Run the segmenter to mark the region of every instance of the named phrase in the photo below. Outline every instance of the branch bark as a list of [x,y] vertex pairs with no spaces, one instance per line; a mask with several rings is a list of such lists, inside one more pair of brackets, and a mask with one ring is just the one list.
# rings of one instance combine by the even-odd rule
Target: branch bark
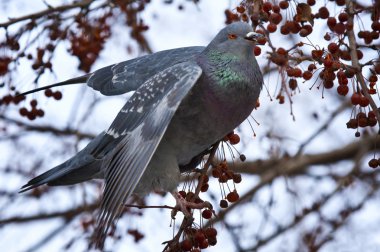
[[362,90],[364,95],[368,98],[370,102],[370,106],[376,115],[379,126],[380,128],[380,114],[377,108],[377,106],[368,91],[368,89],[363,76],[357,54],[357,49],[356,51],[357,45],[355,35],[353,27],[354,27],[354,20],[355,12],[352,0],[345,0],[348,14],[349,17],[347,22],[348,26],[352,26],[352,29],[347,29],[347,34],[349,43],[350,53],[352,65],[356,70],[357,71],[356,76],[358,82],[361,87]]
[[1,23],[0,22],[0,27],[6,28],[9,26],[19,22],[31,19],[37,19],[42,17],[53,13],[62,12],[73,9],[80,8],[84,8],[89,7],[92,3],[96,1],[97,0],[84,0],[79,2],[75,2],[71,4],[63,5],[55,7],[51,7],[41,11],[23,16],[16,18],[9,18],[8,17],[9,21]]

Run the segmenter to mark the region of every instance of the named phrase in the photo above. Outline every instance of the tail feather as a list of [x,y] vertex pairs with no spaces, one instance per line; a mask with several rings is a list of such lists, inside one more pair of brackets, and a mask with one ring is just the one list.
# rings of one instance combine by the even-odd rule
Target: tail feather
[[46,184],[53,186],[60,185],[68,185],[78,183],[95,178],[99,178],[103,176],[101,169],[102,159],[95,159],[91,154],[91,153],[101,141],[105,133],[104,132],[100,134],[93,140],[82,150],[73,157],[61,164],[32,179],[26,184],[22,186],[19,192],[21,193],[37,187],[41,185]]

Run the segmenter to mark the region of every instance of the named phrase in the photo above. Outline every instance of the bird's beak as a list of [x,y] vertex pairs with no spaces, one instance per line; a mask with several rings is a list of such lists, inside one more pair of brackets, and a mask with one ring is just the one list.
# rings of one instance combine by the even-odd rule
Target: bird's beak
[[249,32],[249,34],[248,32],[244,38],[245,38],[245,39],[250,41],[257,42],[258,39],[262,38],[266,37],[265,36],[259,33],[253,32]]

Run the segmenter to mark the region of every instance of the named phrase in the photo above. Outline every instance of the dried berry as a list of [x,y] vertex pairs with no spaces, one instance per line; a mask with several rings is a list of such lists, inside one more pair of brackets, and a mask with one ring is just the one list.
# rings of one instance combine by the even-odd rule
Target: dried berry
[[61,100],[62,98],[62,93],[59,91],[57,91],[53,93],[53,96],[55,100]]
[[323,19],[327,19],[329,16],[329,12],[327,8],[325,7],[321,7],[318,11],[319,17]]
[[212,237],[216,237],[217,235],[217,230],[214,228],[208,227],[210,228],[206,228],[204,231],[205,234],[208,239]]
[[279,3],[279,7],[282,9],[287,9],[289,6],[289,2],[287,1],[280,1]]
[[339,85],[337,88],[337,92],[338,94],[343,96],[347,95],[347,94],[349,90],[348,86],[346,85]]
[[212,211],[208,209],[205,209],[204,211],[203,209],[202,216],[204,219],[210,219],[212,216]]
[[372,168],[377,168],[379,165],[379,161],[376,159],[375,158],[371,159],[368,163],[368,165]]
[[239,195],[236,190],[233,191],[227,194],[227,200],[232,203],[238,201],[239,197]]
[[228,202],[227,201],[223,199],[224,200],[220,200],[220,207],[223,208],[227,208],[228,206]]
[[229,138],[229,142],[233,145],[238,144],[240,142],[240,138],[238,134],[232,134]]

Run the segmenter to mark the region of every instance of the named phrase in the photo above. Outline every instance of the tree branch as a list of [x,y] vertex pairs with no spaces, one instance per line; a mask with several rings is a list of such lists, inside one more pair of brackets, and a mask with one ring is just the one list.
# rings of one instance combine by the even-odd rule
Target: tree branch
[[211,226],[225,218],[225,216],[242,203],[250,200],[255,193],[281,175],[287,175],[304,174],[306,169],[310,166],[315,165],[321,165],[330,164],[345,160],[350,160],[358,157],[358,154],[363,155],[363,146],[366,146],[370,150],[379,149],[380,143],[380,138],[376,135],[369,137],[364,137],[360,140],[349,144],[341,148],[318,154],[313,154],[298,156],[292,158],[286,157],[274,160],[249,162],[234,165],[234,171],[243,173],[254,174],[259,174],[261,177],[261,181],[254,187],[241,197],[239,199],[236,203],[231,205],[226,209],[218,213],[216,218],[211,219],[205,226],[206,227]]
[[23,16],[16,18],[9,18],[8,17],[9,21],[1,23],[0,22],[0,27],[6,28],[9,26],[19,22],[31,19],[37,19],[50,14],[58,12],[62,12],[73,9],[78,8],[85,8],[89,6],[94,2],[98,0],[82,0],[84,1],[75,2],[71,4],[63,5],[55,7],[48,8],[44,10],[34,13]]
[[[361,70],[362,70],[358,59],[356,47],[357,47],[356,38],[355,39],[354,29],[347,29],[347,34],[349,43],[350,53],[352,65],[356,70],[357,71],[356,76],[357,79],[359,84],[360,85],[364,95],[368,98],[370,102],[370,106],[376,115],[379,126],[380,128],[380,114],[377,108],[377,106],[368,91],[367,85],[366,84]],[[353,5],[353,1],[351,0],[345,0],[346,2],[347,11],[349,15],[348,22],[348,24],[354,26],[354,19],[355,11]]]
[[27,131],[43,132],[44,133],[48,132],[58,136],[76,136],[81,139],[87,138],[89,139],[93,139],[96,135],[89,133],[80,132],[80,131],[67,128],[68,129],[59,129],[55,127],[48,125],[43,125],[35,126],[16,119],[9,118],[3,115],[0,115],[0,119],[17,125],[23,128]]

